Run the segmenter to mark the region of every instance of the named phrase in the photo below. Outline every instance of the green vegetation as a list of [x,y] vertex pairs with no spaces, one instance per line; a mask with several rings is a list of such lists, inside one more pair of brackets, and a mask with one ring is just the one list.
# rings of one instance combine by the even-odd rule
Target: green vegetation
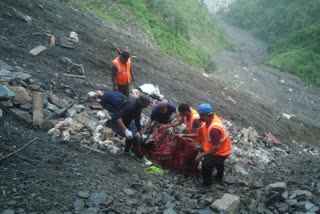
[[[203,43],[205,42],[214,48],[215,51],[229,50],[233,50],[233,45],[218,28],[216,23],[205,7],[202,0],[111,0],[73,0],[73,4],[81,10],[90,9],[97,15],[111,22],[123,25],[128,24],[132,25],[137,24],[143,25],[146,30],[153,40],[157,43],[159,50],[163,53],[177,57],[181,60],[186,62],[192,66],[202,68],[208,72],[213,72],[216,68],[215,62],[211,59],[210,54]],[[197,44],[191,44],[191,38],[197,38]]]
[[320,11],[320,0],[315,0],[236,0],[231,6],[226,17],[233,23],[249,30],[259,37],[267,41],[270,45],[270,53],[266,60],[266,64],[276,67],[283,71],[291,72],[307,82],[320,86]]

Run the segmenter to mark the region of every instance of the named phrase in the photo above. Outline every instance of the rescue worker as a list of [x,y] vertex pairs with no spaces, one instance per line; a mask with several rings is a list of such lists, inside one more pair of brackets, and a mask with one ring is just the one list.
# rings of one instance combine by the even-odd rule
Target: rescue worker
[[154,106],[154,107],[150,116],[150,120],[148,122],[146,126],[146,134],[154,125],[150,125],[153,123],[155,123],[155,125],[161,124],[166,124],[170,122],[172,115],[176,112],[176,108],[172,103],[168,102],[161,102]]
[[101,98],[101,102],[100,103],[104,109],[108,110],[109,112],[114,113],[123,101],[124,102],[128,100],[128,99],[126,96],[119,92],[115,91],[105,93]]
[[[140,121],[141,117],[141,113],[142,109],[147,107],[150,103],[150,99],[146,96],[143,95],[138,98],[130,98],[126,101],[120,104],[120,105],[113,115],[111,120],[107,120],[107,126],[111,128],[118,134],[123,137],[126,137],[126,144],[123,153],[131,156],[135,155],[131,151],[131,147],[134,143],[138,148],[138,152],[137,156],[139,160],[143,163],[147,165],[151,165],[152,164],[146,157],[142,155],[141,146],[142,141],[147,137],[143,135]],[[133,122],[134,119],[134,124]]]
[[127,97],[129,97],[129,90],[130,80],[135,81],[134,75],[132,71],[130,53],[126,51],[125,51],[120,54],[120,56],[113,60],[111,66],[111,77],[113,85],[113,89],[114,91],[118,91],[125,95]]
[[205,130],[204,140],[203,145],[203,152],[199,153],[196,157],[195,161],[198,162],[202,159],[202,166],[203,186],[210,186],[212,181],[212,176],[213,168],[216,167],[217,173],[215,177],[217,181],[222,182],[224,173],[224,162],[227,158],[231,151],[231,142],[228,130],[226,128],[223,124],[219,117],[213,113],[212,107],[209,104],[205,103],[198,106],[197,110],[200,116],[200,120],[206,123]]
[[179,114],[181,117],[181,119],[173,123],[163,125],[160,127],[166,128],[178,126],[185,122],[187,126],[188,130],[188,134],[178,134],[178,136],[192,138],[193,141],[199,144],[203,141],[204,135],[204,129],[205,123],[200,120],[200,116],[197,111],[193,109],[187,104],[181,104],[178,108]]

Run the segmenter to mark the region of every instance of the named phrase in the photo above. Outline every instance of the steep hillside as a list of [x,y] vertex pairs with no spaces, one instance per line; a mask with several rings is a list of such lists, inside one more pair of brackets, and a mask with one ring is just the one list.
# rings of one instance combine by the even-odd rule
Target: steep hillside
[[319,13],[320,7],[320,2],[316,0],[307,1],[293,0],[295,1],[257,0],[236,0],[230,7],[227,13],[228,20],[237,25],[252,32],[260,38],[268,41],[270,48],[270,53],[266,60],[266,64],[273,66],[281,70],[295,74],[307,82],[320,86],[320,74],[319,70],[320,62],[320,17]]
[[191,38],[195,37],[203,41],[209,41],[216,51],[220,51],[233,48],[232,44],[218,27],[215,21],[201,1],[187,0],[170,1],[166,0],[122,0],[118,1],[94,0],[71,0],[69,4],[83,11],[89,10],[109,22],[125,27],[130,28],[132,33],[138,28],[142,32],[150,36],[156,44],[158,49],[163,53],[176,57],[192,66],[206,70],[208,72],[213,72],[215,69],[215,62],[210,56],[209,52],[203,47],[207,44],[203,43],[191,44]]
[[[20,89],[21,100],[1,102],[5,107],[0,115],[0,212],[5,214],[20,213],[61,214],[78,213],[82,214],[125,213],[216,213],[216,204],[226,193],[231,194],[240,213],[317,212],[320,206],[319,159],[320,150],[306,143],[317,145],[320,137],[319,127],[297,117],[289,120],[276,109],[259,101],[252,96],[239,92],[179,61],[156,50],[152,40],[135,28],[122,28],[97,16],[90,10],[80,11],[61,0],[18,0],[14,1],[0,1],[0,86]],[[176,105],[185,102],[196,108],[202,102],[209,102],[217,114],[223,118],[230,132],[233,143],[233,152],[226,164],[226,183],[213,183],[212,188],[200,191],[201,178],[187,176],[173,172],[149,174],[137,159],[119,154],[114,154],[86,140],[92,138],[92,123],[97,120],[97,110],[90,108],[92,104],[98,105],[97,100],[88,98],[88,92],[99,90],[106,92],[112,89],[109,66],[111,62],[117,55],[116,50],[104,40],[110,41],[122,50],[129,48],[131,52],[136,81],[132,83],[132,89],[147,82],[158,85],[161,93],[170,101]],[[48,95],[53,94],[67,102],[83,105],[81,115],[75,114],[85,125],[80,127],[74,126],[73,140],[62,142],[60,137],[48,135],[47,131],[31,128],[4,110],[17,111],[23,117],[30,118],[33,106],[31,94],[40,92],[46,96],[43,102],[55,112],[62,110],[51,103],[54,99]],[[35,56],[29,52],[39,45],[43,45],[43,51]],[[281,143],[262,136],[268,132],[272,133]],[[79,42],[69,38],[71,30],[78,34]],[[150,107],[142,112],[147,115],[151,111]],[[72,69],[75,64],[84,70]],[[8,82],[11,74],[15,77]],[[84,113],[89,118],[85,122]],[[63,116],[59,120],[70,119]]]

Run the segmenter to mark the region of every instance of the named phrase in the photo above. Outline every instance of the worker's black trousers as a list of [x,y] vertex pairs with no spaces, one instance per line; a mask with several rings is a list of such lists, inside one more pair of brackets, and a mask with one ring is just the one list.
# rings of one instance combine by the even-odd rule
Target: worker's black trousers
[[202,171],[203,181],[204,185],[210,185],[212,181],[212,175],[213,169],[215,166],[217,170],[216,179],[216,180],[221,181],[223,180],[224,170],[224,162],[228,156],[206,155],[208,156],[205,156],[202,162]]

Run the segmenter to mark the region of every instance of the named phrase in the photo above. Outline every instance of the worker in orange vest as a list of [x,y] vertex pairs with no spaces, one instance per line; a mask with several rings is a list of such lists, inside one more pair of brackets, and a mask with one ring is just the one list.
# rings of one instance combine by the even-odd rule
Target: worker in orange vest
[[203,186],[210,186],[212,181],[212,176],[213,168],[216,167],[217,171],[216,180],[220,182],[223,181],[224,167],[224,162],[230,154],[231,150],[231,142],[228,130],[223,124],[219,117],[213,113],[212,107],[209,104],[206,103],[199,105],[197,110],[200,116],[200,120],[206,123],[205,127],[205,131],[203,145],[203,152],[199,153],[196,157],[195,161],[198,162],[202,159],[202,166]]
[[131,62],[130,53],[126,51],[125,51],[120,54],[120,56],[113,60],[111,66],[111,76],[113,84],[113,89],[114,91],[118,91],[125,95],[125,96],[129,97],[129,85],[131,80],[135,82],[135,79],[132,70]]
[[192,109],[189,105],[184,103],[185,104],[181,104],[178,108],[179,114],[181,117],[181,119],[175,122],[168,124],[162,125],[162,127],[166,128],[178,126],[185,122],[187,126],[188,130],[188,134],[178,134],[178,136],[192,138],[193,141],[199,144],[202,142],[204,135],[204,131],[205,123],[200,120],[200,116],[196,110]]

